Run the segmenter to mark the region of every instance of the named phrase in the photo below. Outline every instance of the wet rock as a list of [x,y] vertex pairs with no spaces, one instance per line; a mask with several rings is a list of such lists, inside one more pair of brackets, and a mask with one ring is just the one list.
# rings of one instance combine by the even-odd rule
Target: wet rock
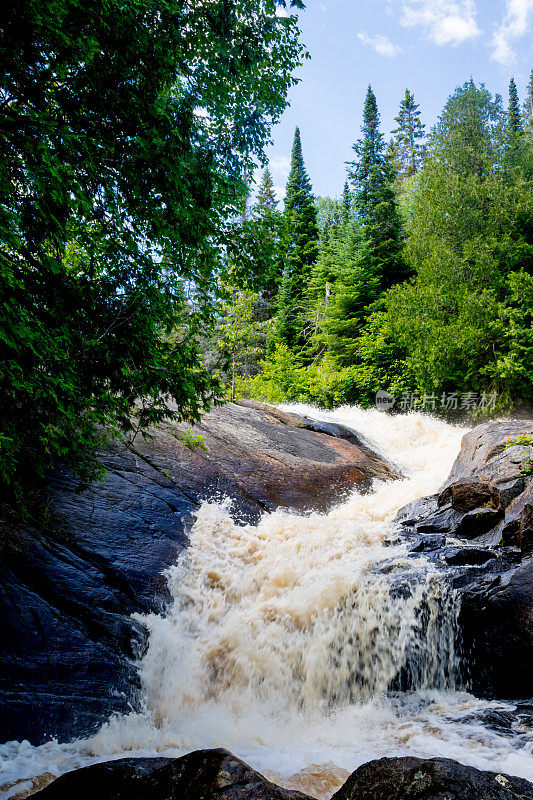
[[477,538],[493,528],[503,516],[503,512],[497,509],[489,508],[477,508],[464,514],[458,523],[454,530],[454,535],[460,538],[465,538],[470,539]]
[[533,483],[530,482],[522,494],[513,500],[506,510],[505,517],[500,528],[502,540],[502,544],[519,547],[524,554],[528,554],[533,552]]
[[533,420],[497,420],[478,425],[463,438],[461,449],[442,491],[453,484],[470,479],[485,483],[489,483],[504,494],[504,502],[507,506],[514,493],[519,494],[523,485],[523,476],[521,475],[526,448],[517,446],[508,448],[506,446],[509,439],[514,439],[520,435],[533,435]]
[[428,516],[438,511],[438,506],[437,502],[438,494],[426,497],[416,499],[400,509],[395,520],[404,526],[414,526],[420,519]]
[[[460,622],[462,638],[462,650],[474,693],[484,697],[513,699],[531,696],[531,676],[533,672],[533,579],[531,562],[523,560],[533,552],[533,477],[523,474],[527,448],[519,446],[508,446],[508,440],[533,433],[533,422],[522,420],[503,420],[479,425],[463,437],[460,453],[444,486],[437,495],[415,501],[400,512],[398,520],[409,538],[422,536],[409,552],[423,552],[436,563],[447,564],[452,572],[449,578],[461,596]],[[438,534],[444,535],[446,541],[438,545]],[[427,534],[434,534],[433,544],[427,541]],[[468,546],[458,546],[462,540],[468,540]]]
[[204,438],[205,447],[188,448],[180,439],[187,426],[166,423],[153,432],[153,439],[135,441],[131,447],[115,444],[101,455],[107,471],[104,481],[81,493],[68,470],[59,468],[46,491],[52,520],[47,532],[4,524],[0,537],[0,643],[0,741],[29,739],[35,745],[53,736],[63,740],[92,734],[113,712],[123,713],[138,706],[138,682],[134,659],[144,646],[144,631],[129,615],[159,611],[168,600],[163,572],[187,544],[187,532],[202,499],[230,497],[234,518],[240,522],[256,521],[264,512],[282,506],[292,510],[327,509],[343,490],[369,486],[373,478],[391,479],[399,473],[343,426],[313,427],[312,421],[255,403],[247,403],[246,407],[232,403],[212,410],[193,431]]
[[421,537],[419,541],[414,545],[410,547],[410,552],[415,553],[419,553],[441,551],[446,542],[446,537],[438,534],[430,534]]
[[464,589],[460,614],[460,620],[465,652],[468,656],[471,688],[476,695],[484,697],[515,698],[529,697],[531,693],[531,678],[533,666],[533,559],[491,580],[491,576],[482,576]]
[[442,533],[455,534],[460,523],[463,517],[461,513],[450,507],[440,509],[436,512],[425,517],[415,523],[414,527],[418,533]]
[[499,508],[500,502],[500,496],[496,488],[489,483],[478,481],[467,480],[455,483],[443,490],[438,497],[438,506],[450,504],[452,508],[465,513],[483,507]]
[[176,800],[181,797],[190,800],[310,800],[307,796],[299,792],[284,789],[272,783],[239,759],[222,749],[197,751],[178,759],[156,758],[124,759],[102,763],[65,774],[34,796],[40,800],[96,800]]
[[482,565],[496,558],[495,553],[490,550],[472,547],[449,547],[444,552],[444,559],[447,564],[457,566],[471,566]]
[[502,774],[482,771],[463,765],[451,760],[438,758],[426,760],[410,757],[403,758],[379,759],[365,764],[353,773],[341,789],[332,798],[336,800],[533,800],[533,784],[524,779]]

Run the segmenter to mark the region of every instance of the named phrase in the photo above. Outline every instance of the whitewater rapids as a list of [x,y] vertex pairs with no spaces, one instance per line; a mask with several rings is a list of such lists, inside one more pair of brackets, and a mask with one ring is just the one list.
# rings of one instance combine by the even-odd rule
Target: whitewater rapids
[[449,757],[478,768],[496,770],[533,779],[533,740],[529,731],[506,737],[484,726],[480,715],[487,709],[514,709],[510,704],[480,701],[463,690],[458,649],[456,598],[437,568],[422,557],[410,558],[393,522],[399,508],[415,498],[434,493],[448,476],[465,430],[420,413],[392,417],[376,411],[345,407],[332,412],[295,404],[284,410],[350,426],[406,475],[402,481],[376,482],[371,493],[354,492],[327,514],[296,515],[281,510],[264,516],[257,525],[235,526],[227,503],[203,503],[190,535],[190,546],[166,575],[174,602],[165,615],[139,617],[149,632],[149,647],[139,666],[145,710],[109,720],[94,737],[65,744],[50,742],[38,747],[16,742],[0,746],[0,783],[4,797],[23,797],[37,776],[54,777],[70,769],[108,759],[129,756],[177,756],[199,748],[224,747],[279,783],[327,799],[357,766],[375,757],[405,755]]

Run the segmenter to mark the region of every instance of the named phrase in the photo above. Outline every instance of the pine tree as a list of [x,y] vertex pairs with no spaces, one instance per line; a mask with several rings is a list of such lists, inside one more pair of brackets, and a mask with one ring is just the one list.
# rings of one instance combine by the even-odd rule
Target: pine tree
[[522,133],[523,131],[517,88],[513,77],[511,78],[509,86],[509,98],[508,119],[509,131],[512,136]]
[[317,212],[310,182],[304,163],[299,127],[295,131],[291,162],[291,168],[287,185],[284,214],[283,241],[284,268],[280,291],[278,297],[278,313],[277,338],[293,349],[304,347],[306,320],[308,316],[305,301],[313,265],[318,255],[318,239]]
[[417,172],[422,165],[424,154],[424,146],[421,141],[425,139],[425,127],[420,120],[419,105],[415,103],[414,95],[406,88],[404,99],[401,101],[399,113],[395,120],[398,126],[392,133],[395,134],[395,141],[398,147],[398,152],[401,165],[399,175],[403,178],[409,177]]
[[384,139],[379,127],[380,117],[375,96],[369,85],[365,102],[362,129],[363,137],[353,147],[358,160],[353,163],[349,174],[355,188],[355,199],[358,215],[363,227],[364,237],[368,244],[369,264],[379,279],[383,290],[408,277],[402,253],[403,247],[402,225],[396,202],[394,188],[394,171],[386,155]]

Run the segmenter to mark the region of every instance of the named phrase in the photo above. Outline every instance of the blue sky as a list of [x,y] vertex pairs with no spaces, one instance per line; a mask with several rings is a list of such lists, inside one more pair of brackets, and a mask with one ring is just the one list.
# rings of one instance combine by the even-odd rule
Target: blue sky
[[383,132],[388,136],[406,87],[413,91],[428,129],[435,123],[447,98],[456,87],[472,77],[477,83],[484,82],[489,90],[507,97],[509,78],[514,75],[522,101],[533,63],[533,0],[308,0],[306,10],[300,16],[301,38],[312,56],[296,74],[302,81],[290,91],[290,106],[273,132],[274,145],[267,151],[278,196],[282,196],[288,173],[291,146],[295,126],[300,125],[305,161],[316,195],[339,195],[346,177],[344,162],[352,158],[351,146],[360,134],[362,108],[368,84],[372,84],[380,108]]

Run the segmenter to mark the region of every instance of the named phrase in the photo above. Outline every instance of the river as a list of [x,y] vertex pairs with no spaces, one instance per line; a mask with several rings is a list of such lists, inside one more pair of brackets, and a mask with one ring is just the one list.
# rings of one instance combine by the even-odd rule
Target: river
[[448,475],[466,430],[422,414],[390,416],[371,409],[343,408],[330,412],[299,405],[284,409],[350,426],[403,471],[405,480],[375,484],[371,493],[353,492],[327,514],[298,515],[281,511],[266,515],[256,526],[235,526],[227,503],[203,503],[191,532],[189,548],[166,575],[174,603],[165,615],[139,618],[149,630],[149,647],[139,666],[145,710],[110,719],[93,738],[60,744],[53,741],[38,747],[16,742],[0,746],[0,780],[4,797],[24,797],[34,784],[30,780],[42,775],[41,783],[75,767],[122,756],[177,756],[199,748],[225,747],[273,780],[326,800],[357,766],[375,757],[405,755],[448,757],[479,768],[501,771],[533,779],[533,737],[531,729],[519,726],[510,733],[489,722],[500,712],[515,709],[511,703],[480,701],[467,692],[457,627],[457,599],[439,569],[422,556],[410,557],[393,521],[398,510],[411,500],[435,492]]

